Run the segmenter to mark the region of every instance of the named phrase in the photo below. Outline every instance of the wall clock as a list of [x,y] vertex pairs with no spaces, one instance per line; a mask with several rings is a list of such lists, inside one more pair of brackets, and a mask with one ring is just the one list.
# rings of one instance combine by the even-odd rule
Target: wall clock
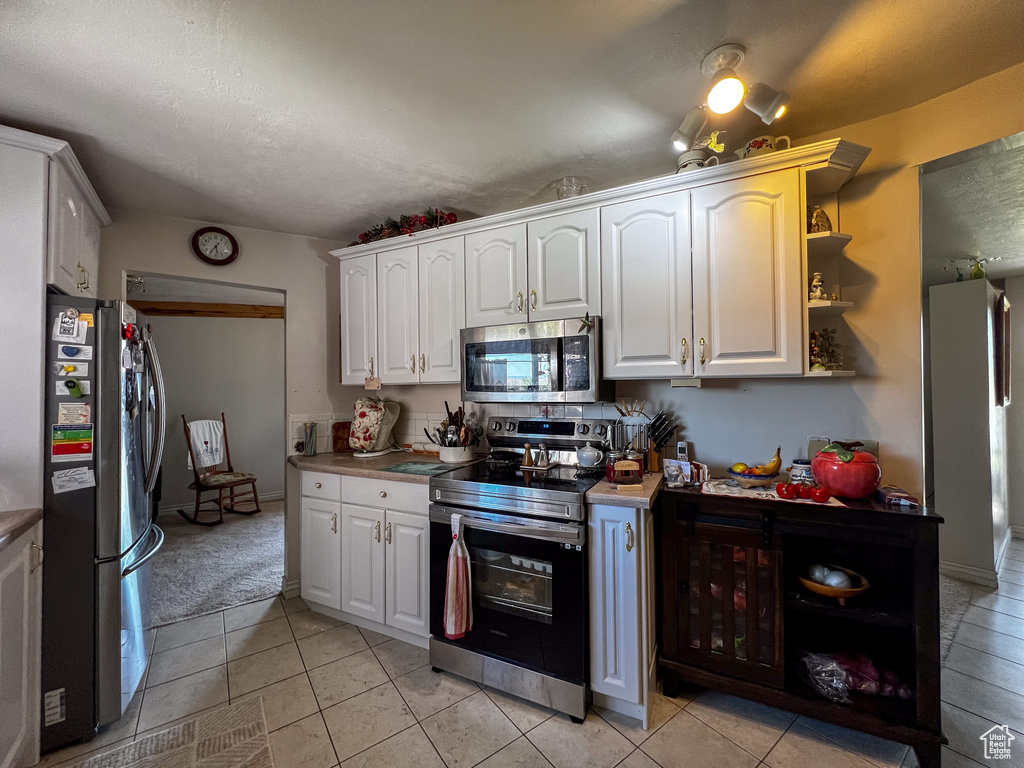
[[193,235],[191,241],[191,246],[194,253],[198,258],[206,263],[217,266],[230,264],[238,258],[239,248],[237,240],[227,231],[218,227],[209,226],[198,229]]

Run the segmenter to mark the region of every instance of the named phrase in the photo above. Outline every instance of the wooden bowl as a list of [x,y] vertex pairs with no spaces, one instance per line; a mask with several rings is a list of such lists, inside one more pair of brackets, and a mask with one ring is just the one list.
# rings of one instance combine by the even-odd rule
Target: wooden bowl
[[870,584],[866,578],[855,572],[846,568],[833,565],[826,565],[829,570],[838,570],[847,574],[855,584],[859,582],[860,586],[848,588],[838,588],[818,583],[802,576],[798,577],[802,585],[812,592],[823,596],[837,599],[840,605],[845,605],[845,600],[860,595],[869,588]]
[[765,475],[746,473],[737,473],[727,469],[728,474],[744,488],[766,487],[771,485],[775,482],[779,475],[776,473],[769,475]]

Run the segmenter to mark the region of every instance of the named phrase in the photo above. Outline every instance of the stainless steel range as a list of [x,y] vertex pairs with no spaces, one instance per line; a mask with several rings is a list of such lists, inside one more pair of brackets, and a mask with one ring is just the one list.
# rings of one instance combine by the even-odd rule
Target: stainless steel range
[[[603,470],[584,470],[576,466],[575,449],[589,442],[601,444],[609,432],[610,422],[595,420],[510,419],[490,422],[486,432],[493,451],[487,460],[430,479],[431,621],[430,661],[435,670],[445,670],[583,719],[588,705],[588,604],[585,494],[603,475]],[[471,557],[474,628],[458,641],[445,638],[443,622],[448,553],[451,543],[451,515],[463,515],[464,539]],[[526,443],[535,453],[543,442],[555,467],[522,469]]]

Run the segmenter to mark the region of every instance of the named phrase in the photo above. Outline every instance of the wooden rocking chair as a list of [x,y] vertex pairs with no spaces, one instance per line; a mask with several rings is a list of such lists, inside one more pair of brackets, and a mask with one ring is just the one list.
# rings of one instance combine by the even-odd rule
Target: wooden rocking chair
[[[218,465],[200,467],[194,452],[190,427],[184,414],[182,414],[185,435],[195,479],[189,488],[196,491],[195,509],[191,516],[179,508],[178,513],[190,523],[207,526],[214,526],[223,523],[223,515],[225,511],[237,514],[252,515],[261,511],[256,488],[256,477],[250,474],[235,471],[231,460],[225,416],[222,411],[221,418],[223,430],[224,453],[227,469],[218,469]],[[209,521],[200,520],[200,513],[218,511],[218,519]],[[217,492],[217,498],[202,500],[202,493]],[[252,510],[239,510],[237,504],[253,505]],[[225,491],[228,496],[228,504],[225,506]],[[235,490],[248,485],[248,490]]]

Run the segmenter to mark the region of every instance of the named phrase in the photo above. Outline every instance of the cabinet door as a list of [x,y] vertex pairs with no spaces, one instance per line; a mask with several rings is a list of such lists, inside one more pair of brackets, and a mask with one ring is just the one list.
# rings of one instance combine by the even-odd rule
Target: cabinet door
[[583,317],[588,312],[595,317],[601,314],[601,286],[599,234],[600,224],[599,208],[592,208],[528,223],[528,256],[529,318],[531,322]]
[[460,331],[465,327],[466,310],[465,297],[465,245],[463,237],[456,237],[420,246],[418,250],[419,298],[419,376],[422,383],[459,383],[461,375]]
[[384,384],[405,384],[418,382],[418,310],[417,248],[412,246],[396,250],[377,254],[377,295],[379,376]]
[[527,228],[525,223],[507,226],[465,236],[466,262],[466,327],[506,324],[527,320]]
[[300,536],[301,563],[300,572],[301,596],[305,599],[336,609],[341,609],[341,548],[340,521],[341,503],[306,497],[302,497],[301,505]]
[[99,276],[100,225],[91,207],[87,207],[84,212],[82,221],[81,240],[82,245],[79,255],[80,272],[82,285],[81,294],[94,298],[97,296],[97,287]]
[[341,610],[381,623],[385,623],[385,557],[383,536],[384,510],[353,504],[342,503],[342,549]]
[[84,269],[80,263],[84,248],[86,235],[84,222],[87,206],[73,180],[57,162],[51,162],[49,168],[48,245],[47,268],[47,282],[70,295],[84,295],[86,282]]
[[806,344],[802,327],[806,292],[802,272],[802,234],[805,215],[801,203],[799,169],[791,169],[698,188],[693,191],[694,246],[694,326],[696,373],[700,377],[802,374]]
[[644,671],[642,629],[644,618],[642,610],[643,564],[641,560],[640,529],[642,509],[596,505],[590,508],[588,526],[590,555],[591,686],[594,691],[634,704],[643,702]]
[[42,525],[38,525],[0,552],[0,765],[18,768],[37,764],[39,753],[39,711],[41,694],[39,690],[41,609],[41,571],[37,546],[41,544]]
[[376,375],[377,312],[376,307],[376,256],[371,254],[341,262],[340,298],[341,306],[341,384],[363,386],[364,378]]
[[601,211],[601,236],[604,375],[611,379],[683,377],[692,374],[692,308],[689,192],[676,192],[604,207]]
[[429,636],[429,524],[427,516],[387,510],[386,515],[386,588],[387,624],[424,637]]

